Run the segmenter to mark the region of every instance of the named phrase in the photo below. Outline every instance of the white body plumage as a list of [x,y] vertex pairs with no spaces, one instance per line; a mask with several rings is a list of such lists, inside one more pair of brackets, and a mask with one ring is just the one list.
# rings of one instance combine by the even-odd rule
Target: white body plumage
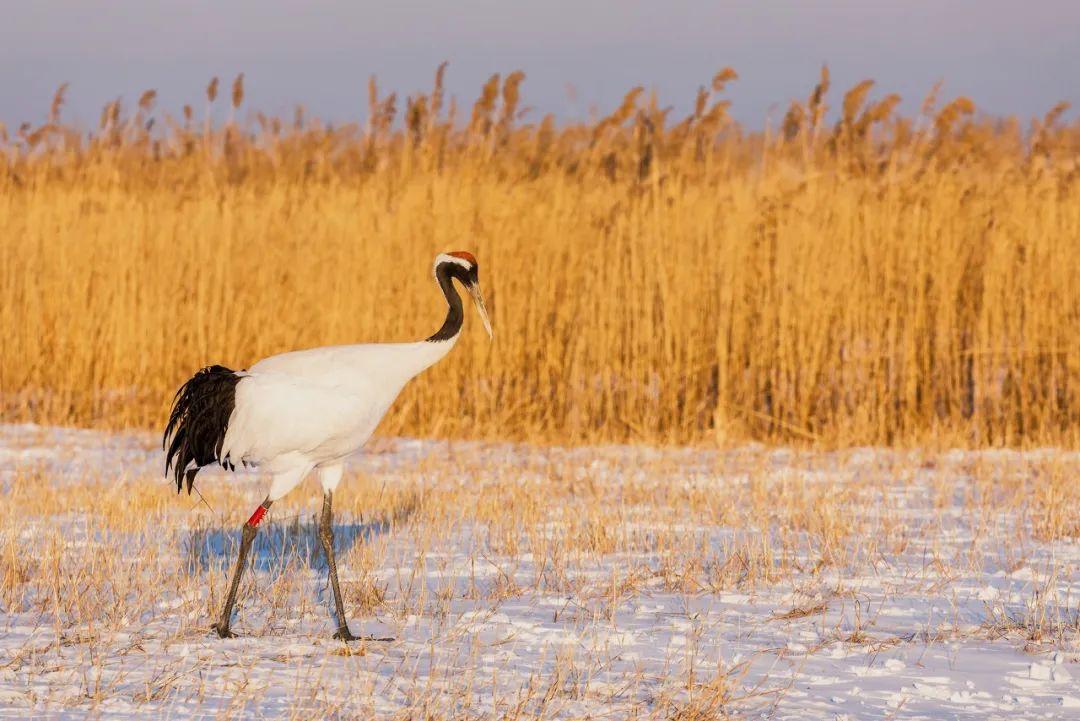
[[275,502],[299,483],[313,469],[328,469],[332,472],[319,474],[325,490],[335,490],[341,470],[333,467],[364,446],[406,383],[446,355],[456,344],[459,333],[446,340],[391,344],[368,344],[325,347],[281,354],[261,360],[244,373],[236,388],[235,403],[220,454],[234,464],[256,465],[275,476],[268,498]]

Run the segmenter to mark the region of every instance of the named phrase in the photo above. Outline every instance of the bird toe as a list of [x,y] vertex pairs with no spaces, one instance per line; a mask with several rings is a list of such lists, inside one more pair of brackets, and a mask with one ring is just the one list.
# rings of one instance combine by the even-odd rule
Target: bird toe
[[353,635],[347,625],[342,625],[333,635],[334,639],[346,642],[361,640],[358,637]]
[[219,637],[223,639],[235,638],[238,636],[227,627],[220,624],[216,624],[212,627]]

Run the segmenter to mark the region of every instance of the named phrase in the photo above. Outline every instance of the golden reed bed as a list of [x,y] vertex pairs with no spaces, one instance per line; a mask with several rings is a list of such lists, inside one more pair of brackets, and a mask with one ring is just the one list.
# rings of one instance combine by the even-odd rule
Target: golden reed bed
[[[497,327],[494,345],[473,328],[450,359],[410,386],[382,428],[389,433],[558,440],[681,442],[760,440],[836,444],[935,442],[966,445],[1076,443],[1080,405],[1080,122],[1063,123],[1063,104],[1031,124],[981,116],[970,100],[928,97],[915,117],[898,116],[895,95],[873,100],[870,82],[855,86],[827,114],[828,72],[804,102],[794,103],[778,127],[751,133],[731,121],[721,94],[735,72],[723,70],[702,90],[690,117],[678,118],[637,89],[611,115],[586,124],[565,124],[520,111],[521,73],[493,77],[469,110],[443,96],[441,67],[432,93],[403,100],[369,87],[370,122],[330,127],[304,118],[274,119],[244,109],[242,79],[222,98],[215,79],[200,106],[174,119],[156,111],[151,91],[129,113],[110,103],[93,132],[63,125],[61,88],[45,126],[0,129],[0,394],[4,419],[100,426],[161,427],[174,388],[196,368],[214,361],[241,368],[270,353],[322,344],[421,338],[436,328],[444,312],[428,266],[437,250],[465,247],[477,253]],[[226,123],[209,124],[210,103],[232,105]]]

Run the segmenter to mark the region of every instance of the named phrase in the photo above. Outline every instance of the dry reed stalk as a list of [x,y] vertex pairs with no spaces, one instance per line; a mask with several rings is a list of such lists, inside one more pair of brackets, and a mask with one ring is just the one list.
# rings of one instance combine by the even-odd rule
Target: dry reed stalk
[[[437,251],[462,246],[478,252],[500,331],[495,345],[465,341],[448,360],[409,388],[383,427],[383,432],[567,440],[731,441],[749,438],[824,443],[1075,444],[1080,410],[1080,359],[1072,341],[1080,334],[1080,264],[1069,240],[1080,236],[1080,129],[1053,109],[1032,138],[1016,124],[976,118],[971,100],[958,97],[936,113],[932,131],[896,114],[896,95],[868,105],[866,82],[845,95],[842,142],[820,135],[829,84],[827,67],[805,105],[793,105],[779,138],[748,132],[727,118],[727,102],[712,97],[736,76],[722,70],[681,123],[636,87],[609,116],[588,124],[518,123],[521,75],[491,77],[464,128],[439,118],[444,93],[441,67],[431,95],[410,99],[402,126],[396,126],[397,95],[381,98],[371,78],[368,129],[261,118],[259,133],[243,128],[169,126],[160,142],[124,121],[119,100],[105,106],[98,136],[87,139],[56,123],[21,129],[0,152],[0,320],[7,340],[0,352],[0,401],[7,419],[115,426],[159,427],[172,389],[193,370],[212,361],[243,367],[270,353],[320,344],[423,337],[442,313],[426,265]],[[242,102],[242,79],[234,82],[233,111]],[[218,96],[217,79],[206,88],[209,104]],[[137,112],[151,116],[151,95]]]

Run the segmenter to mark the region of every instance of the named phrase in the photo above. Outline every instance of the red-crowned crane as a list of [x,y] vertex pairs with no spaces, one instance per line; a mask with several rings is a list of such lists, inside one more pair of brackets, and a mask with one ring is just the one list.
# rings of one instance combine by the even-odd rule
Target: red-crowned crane
[[194,477],[202,467],[215,463],[234,471],[235,465],[256,466],[268,472],[272,479],[265,499],[243,526],[239,554],[221,617],[213,629],[223,638],[234,636],[229,627],[238,588],[257,527],[272,504],[293,489],[314,470],[325,493],[318,533],[327,558],[338,626],[334,638],[356,641],[347,624],[337,573],[332,524],[332,498],[342,476],[344,460],[365,444],[407,381],[442,359],[457,343],[463,324],[463,303],[453,281],[457,280],[471,296],[489,337],[492,330],[479,285],[477,259],[467,251],[438,254],[433,272],[449,307],[442,327],[426,340],[404,343],[331,346],[280,354],[263,359],[244,372],[217,365],[201,369],[177,391],[163,440],[166,456],[166,475],[173,473],[179,493],[185,481],[190,495]]

